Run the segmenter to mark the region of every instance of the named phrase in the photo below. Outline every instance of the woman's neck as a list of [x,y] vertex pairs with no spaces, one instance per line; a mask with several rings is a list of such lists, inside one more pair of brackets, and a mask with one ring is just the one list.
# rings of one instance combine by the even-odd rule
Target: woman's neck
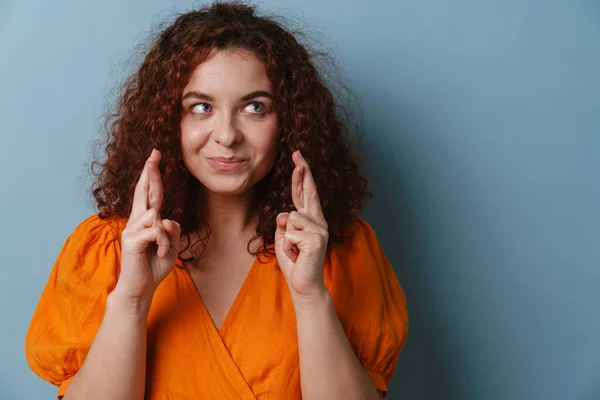
[[252,192],[248,192],[240,195],[230,196],[225,196],[215,193],[205,192],[202,198],[202,205],[204,212],[204,218],[210,228],[211,242],[216,243],[226,243],[240,239],[247,241],[249,236],[253,236],[256,228],[256,211],[254,205]]

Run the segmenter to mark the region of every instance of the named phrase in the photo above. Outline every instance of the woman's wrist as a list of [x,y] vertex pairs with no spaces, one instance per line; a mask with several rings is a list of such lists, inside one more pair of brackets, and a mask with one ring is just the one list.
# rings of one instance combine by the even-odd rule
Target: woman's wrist
[[147,319],[149,312],[152,298],[137,298],[129,296],[117,287],[108,295],[107,302],[107,310],[125,314],[129,316]]
[[332,307],[332,300],[331,295],[327,289],[324,286],[322,289],[314,292],[309,295],[296,295],[292,294],[292,302],[297,313],[301,313],[306,312],[310,313],[325,308]]

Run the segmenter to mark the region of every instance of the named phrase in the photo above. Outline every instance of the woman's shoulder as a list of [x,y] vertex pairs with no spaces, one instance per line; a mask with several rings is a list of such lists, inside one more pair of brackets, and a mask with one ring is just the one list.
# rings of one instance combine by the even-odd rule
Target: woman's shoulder
[[331,252],[338,255],[359,252],[366,250],[373,250],[382,251],[376,234],[374,230],[368,222],[360,217],[355,217],[351,222],[347,224],[337,237],[341,237],[332,241],[331,248]]
[[331,290],[332,294],[345,301],[350,296],[360,299],[364,304],[382,296],[391,298],[401,307],[405,302],[404,294],[395,272],[374,230],[368,222],[360,218],[356,218],[346,231],[346,239],[342,242],[337,242],[332,245],[325,266],[324,277],[326,286]]
[[369,223],[362,218],[356,217],[351,223],[347,225],[341,233],[342,240],[330,237],[331,243],[325,266],[325,283],[331,285],[332,290],[357,286],[369,286],[369,283],[377,284],[388,275],[393,272],[385,254],[373,229]]
[[79,240],[94,241],[101,238],[108,239],[119,239],[124,228],[127,222],[127,218],[116,216],[105,216],[100,213],[95,213],[81,220],[75,227],[69,237],[70,240]]
[[112,278],[119,269],[120,251],[120,236],[127,220],[121,217],[115,216],[106,217],[99,214],[90,215],[79,222],[65,240],[53,268],[55,273],[66,282],[84,282],[89,280],[93,277],[103,279],[100,275],[106,275]]

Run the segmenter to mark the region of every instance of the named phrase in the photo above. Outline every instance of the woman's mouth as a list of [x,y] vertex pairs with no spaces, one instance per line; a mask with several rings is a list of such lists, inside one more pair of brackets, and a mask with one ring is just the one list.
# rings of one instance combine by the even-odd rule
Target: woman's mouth
[[230,172],[235,171],[239,169],[246,164],[246,160],[242,158],[238,157],[214,157],[212,158],[208,158],[207,160],[209,164],[215,170],[219,172]]

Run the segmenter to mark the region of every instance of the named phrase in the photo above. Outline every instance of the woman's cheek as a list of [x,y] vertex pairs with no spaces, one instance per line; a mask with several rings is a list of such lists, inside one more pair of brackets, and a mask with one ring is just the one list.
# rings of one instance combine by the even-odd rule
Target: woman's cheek
[[210,127],[207,121],[203,121],[198,119],[189,118],[181,123],[181,139],[183,147],[191,150],[200,148],[204,146],[210,137]]

